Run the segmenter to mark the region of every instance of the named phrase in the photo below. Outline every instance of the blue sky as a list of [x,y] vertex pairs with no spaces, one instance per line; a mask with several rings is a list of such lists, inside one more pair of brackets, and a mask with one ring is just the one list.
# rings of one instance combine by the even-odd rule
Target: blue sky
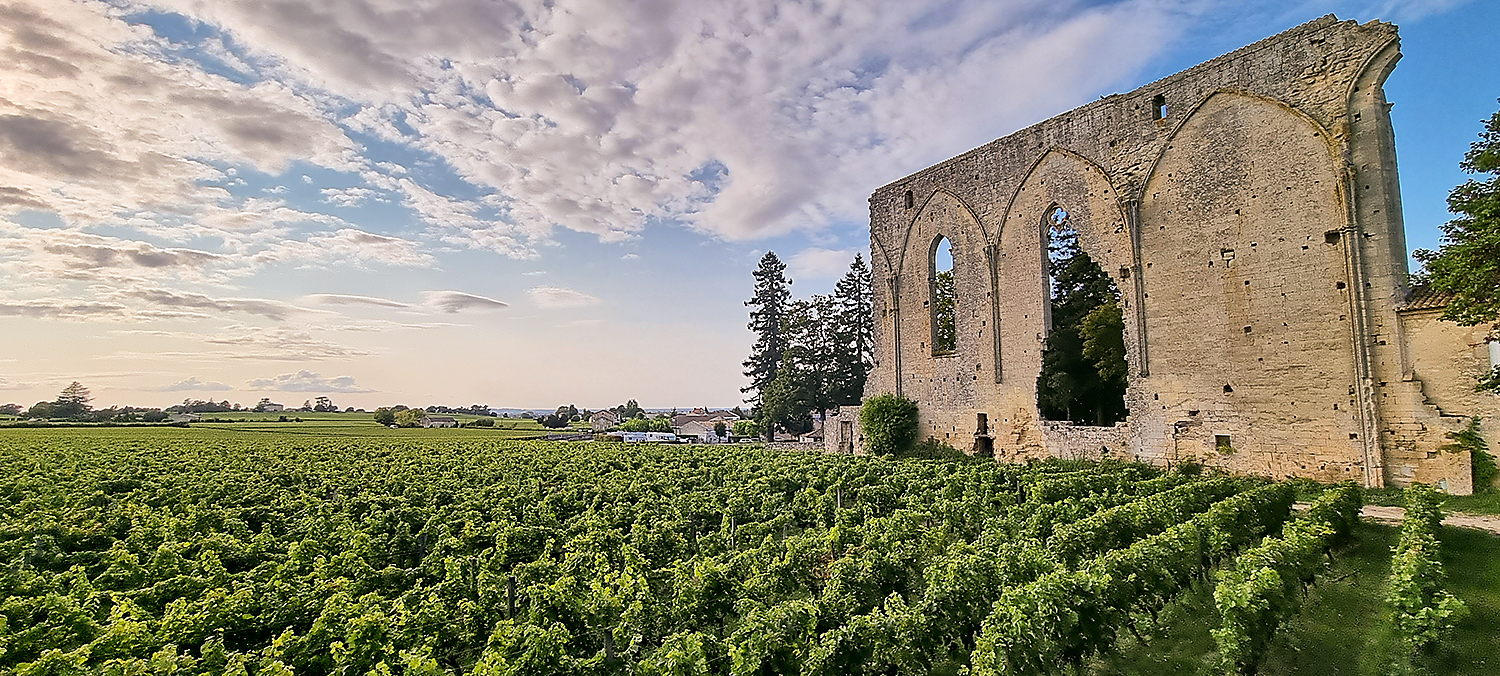
[[325,394],[341,405],[611,406],[632,397],[649,407],[735,405],[751,337],[744,327],[753,266],[767,249],[787,260],[797,296],[826,292],[868,242],[865,198],[881,184],[1110,92],[1125,91],[1326,13],[1399,23],[1405,56],[1389,81],[1410,247],[1435,247],[1460,157],[1500,98],[1500,7],[1484,1],[1242,2],[1207,0],[867,2],[511,0],[277,0],[20,0],[0,7],[0,46],[12,66],[0,79],[0,399],[28,405],[80,379],[100,404],[167,405],[187,397],[293,403]]

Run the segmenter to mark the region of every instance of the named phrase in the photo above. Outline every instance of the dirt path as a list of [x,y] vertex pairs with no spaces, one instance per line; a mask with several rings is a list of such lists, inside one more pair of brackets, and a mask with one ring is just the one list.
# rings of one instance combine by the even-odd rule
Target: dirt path
[[[1448,512],[1442,523],[1448,526],[1481,530],[1500,536],[1500,516]],[[1405,510],[1399,507],[1367,505],[1362,508],[1361,518],[1376,523],[1399,525],[1404,518]],[[1309,503],[1295,503],[1294,508],[1300,511],[1309,508]]]

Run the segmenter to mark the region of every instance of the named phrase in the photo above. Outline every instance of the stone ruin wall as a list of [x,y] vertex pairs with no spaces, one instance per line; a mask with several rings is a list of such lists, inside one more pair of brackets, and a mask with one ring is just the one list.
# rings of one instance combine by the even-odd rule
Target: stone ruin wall
[[[1393,136],[1382,84],[1400,56],[1396,26],[1376,21],[1361,25],[1327,16],[1127,93],[1108,96],[881,187],[870,199],[877,362],[865,395],[895,391],[918,402],[921,434],[1011,461],[1043,457],[1126,457],[1166,465],[1192,461],[1263,476],[1359,481],[1370,486],[1423,480],[1461,494],[1470,492],[1468,455],[1438,450],[1469,416],[1500,413],[1493,395],[1456,395],[1457,371],[1480,369],[1478,351],[1435,347],[1474,336],[1421,323],[1422,344],[1406,344],[1418,319],[1398,314],[1407,296],[1407,264]],[[1109,429],[1040,420],[1035,396],[1049,309],[1043,220],[1053,207],[1065,208],[1082,246],[1121,289],[1130,377],[1126,395],[1129,420]],[[933,354],[932,257],[941,236],[952,242],[958,348],[950,354]],[[856,413],[848,407],[826,426],[829,451],[859,449]],[[1500,448],[1493,419],[1485,426],[1492,448]],[[1441,382],[1446,405],[1433,401],[1432,383]],[[1441,348],[1453,354],[1436,361],[1426,355]]]

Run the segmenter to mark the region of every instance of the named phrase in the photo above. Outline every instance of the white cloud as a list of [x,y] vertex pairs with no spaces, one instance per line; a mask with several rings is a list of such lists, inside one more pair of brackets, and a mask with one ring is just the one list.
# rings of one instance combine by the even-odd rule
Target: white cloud
[[863,249],[852,249],[832,250],[814,247],[800,251],[787,261],[787,268],[792,279],[819,279],[839,277],[846,273],[856,254]]
[[533,303],[539,307],[549,309],[582,307],[599,303],[600,299],[591,295],[570,289],[550,286],[540,286],[529,289],[528,293]]
[[380,193],[374,190],[357,186],[346,188],[325,188],[320,191],[324,197],[323,201],[327,203],[342,207],[355,207],[369,200],[384,201]]
[[294,373],[281,374],[270,378],[251,379],[247,384],[249,389],[291,392],[330,393],[359,393],[373,391],[358,386],[352,376],[341,376],[326,378],[318,373],[306,370],[300,370]]
[[166,392],[191,391],[227,391],[231,389],[228,385],[222,383],[210,381],[202,381],[196,377],[191,377],[160,388],[159,391]]
[[396,308],[411,308],[410,304],[383,298],[359,295],[322,293],[313,294],[303,297],[307,302],[326,305],[365,305]]
[[294,89],[308,88],[363,107],[344,120],[363,132],[437,156],[474,189],[443,193],[380,165],[367,165],[366,180],[383,189],[392,189],[447,242],[530,258],[556,225],[613,240],[633,237],[654,219],[679,220],[705,232],[731,238],[756,237],[861,220],[870,188],[1076,104],[1131,75],[1165,49],[1207,0],[1124,0],[1107,5],[1043,0],[959,0],[938,5],[891,0],[792,4],[774,0],[622,2],[569,0],[547,3],[444,0],[403,5],[396,10],[364,0],[328,0],[314,4],[248,1],[138,0],[221,28]]
[[481,310],[493,310],[508,307],[507,303],[489,298],[452,290],[426,291],[424,295],[428,305],[434,308],[447,313],[457,313],[461,311],[474,309]]
[[376,234],[352,228],[344,228],[330,234],[317,234],[309,237],[306,244],[325,253],[325,257],[336,259],[342,258],[357,262],[367,260],[394,266],[429,266],[436,262],[432,256],[418,250],[416,243],[402,238]]
[[55,211],[71,224],[91,224],[143,211],[192,212],[226,198],[225,189],[212,184],[228,176],[218,165],[244,165],[275,174],[295,160],[331,167],[344,167],[354,144],[312,104],[275,80],[245,86],[165,55],[149,29],[127,25],[109,4],[76,0],[21,0],[0,7],[0,49],[9,65],[0,84],[0,187],[0,210],[27,208]]

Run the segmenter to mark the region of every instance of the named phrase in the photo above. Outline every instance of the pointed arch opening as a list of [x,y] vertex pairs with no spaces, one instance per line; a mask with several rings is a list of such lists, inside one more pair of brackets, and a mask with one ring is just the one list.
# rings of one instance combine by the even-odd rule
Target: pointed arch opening
[[1041,224],[1048,290],[1045,317],[1046,337],[1037,384],[1038,409],[1043,419],[1109,427],[1125,419],[1127,412],[1125,397],[1128,371],[1124,338],[1124,324],[1119,291],[1111,277],[1080,247],[1078,233],[1066,208],[1055,205],[1046,212]]
[[933,356],[953,355],[957,350],[956,311],[957,302],[954,272],[954,259],[951,242],[947,237],[939,235],[932,244],[929,255],[930,291],[929,305],[931,318],[931,342]]

